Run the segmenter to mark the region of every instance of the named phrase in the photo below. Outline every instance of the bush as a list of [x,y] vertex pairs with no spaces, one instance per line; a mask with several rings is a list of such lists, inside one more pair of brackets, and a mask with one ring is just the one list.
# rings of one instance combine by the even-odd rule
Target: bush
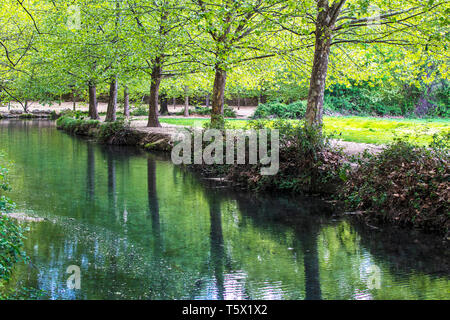
[[6,177],[7,173],[7,169],[0,164],[0,236],[1,234],[0,243],[0,299],[8,298],[3,292],[3,285],[10,279],[13,267],[17,262],[26,260],[26,256],[23,250],[23,242],[25,229],[11,219],[2,214],[9,211],[15,206],[13,204],[3,193],[9,189],[9,185]]
[[[198,115],[207,116],[211,115],[212,108],[202,107],[197,107],[194,109],[190,109],[189,112],[190,115]],[[224,105],[224,117],[229,118],[236,118],[237,116],[236,112],[232,108],[227,105]],[[176,113],[176,115],[183,116],[185,111],[181,111]]]
[[131,110],[130,115],[133,116],[148,116],[149,112],[148,106],[141,104],[142,105],[137,105]]
[[290,121],[282,120],[277,120],[272,122],[258,121],[251,121],[247,127],[255,129],[269,128],[279,130],[280,144],[280,166],[278,174],[273,176],[261,176],[259,173],[259,166],[251,168],[245,169],[239,166],[234,166],[229,175],[233,179],[238,180],[251,189],[264,190],[277,190],[298,193],[319,193],[324,194],[333,192],[335,188],[341,181],[340,176],[343,169],[342,164],[343,156],[340,150],[331,146],[328,136],[323,135],[317,131],[302,124],[296,124]]
[[381,116],[385,115],[398,116],[402,116],[411,115],[414,110],[416,97],[411,93],[407,93],[398,88],[391,88],[377,87],[373,88],[365,84],[360,85],[354,85],[348,88],[343,85],[334,85],[325,92],[324,104],[330,109],[338,112],[359,115],[370,115]]
[[19,119],[32,119],[37,117],[33,114],[24,113],[19,115]]
[[2,236],[0,243],[0,289],[2,281],[8,281],[11,275],[12,269],[15,263],[19,261],[23,261],[25,257],[25,254],[22,249],[24,236],[23,234],[25,230],[19,225],[11,219],[5,216],[1,215],[0,218],[0,233]]
[[[346,85],[338,84],[331,85],[325,92],[324,103],[324,111],[348,115],[375,116],[415,116],[416,106],[424,92],[428,88],[417,88],[413,86],[372,86],[368,83],[357,83],[353,81],[352,85],[348,87]],[[259,105],[254,115],[254,119],[267,118],[297,119],[304,117],[306,110],[306,101],[301,100],[288,105],[278,102],[271,102]],[[427,116],[450,117],[449,98],[449,86],[447,81],[443,81],[440,84],[435,86],[428,99],[432,103],[433,107],[428,110]]]
[[375,156],[367,154],[358,159],[359,167],[351,173],[339,195],[345,200],[347,209],[358,210],[365,212],[364,217],[381,221],[404,225],[419,227],[425,230],[447,233],[450,227],[449,206],[450,193],[449,188],[449,176],[450,178],[448,136],[445,141],[435,141],[430,147],[418,147],[404,141],[397,141],[388,147],[381,153]]
[[271,102],[264,104],[260,104],[257,108],[253,116],[254,119],[272,118],[291,119],[300,119],[304,117],[306,112],[306,101],[298,101],[288,105],[278,102]]
[[81,135],[85,135],[89,136],[92,135],[92,130],[100,127],[100,121],[96,120],[84,120],[84,118],[76,119],[71,116],[63,116],[58,119],[56,123],[58,128],[71,133]]
[[[273,176],[265,176],[261,175],[262,164],[253,165],[249,164],[239,165],[194,165],[193,168],[208,176],[221,176],[226,178],[242,188],[259,191],[269,191],[273,190],[298,193],[330,193],[341,181],[342,161],[343,157],[340,151],[331,146],[328,138],[313,129],[309,129],[301,124],[296,124],[288,120],[265,121],[254,120],[249,123],[246,129],[277,129],[280,135],[279,172]],[[247,162],[250,156],[246,154]]]

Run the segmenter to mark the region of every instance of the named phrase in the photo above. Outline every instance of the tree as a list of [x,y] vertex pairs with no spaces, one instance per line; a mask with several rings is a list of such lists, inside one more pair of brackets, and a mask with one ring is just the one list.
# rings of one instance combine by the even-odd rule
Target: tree
[[[191,62],[185,60],[184,50],[186,39],[183,29],[186,23],[185,19],[180,12],[184,1],[164,0],[152,2],[150,5],[145,1],[134,1],[130,6],[130,10],[136,23],[135,35],[139,42],[136,46],[142,57],[142,63],[146,67],[142,67],[150,76],[151,80],[149,110],[148,121],[147,127],[160,127],[158,116],[159,94],[162,78],[168,76],[175,74],[182,73],[183,67],[186,63]],[[170,67],[175,70],[165,70]]]
[[324,94],[331,50],[333,46],[365,44],[372,44],[407,46],[418,46],[423,40],[423,35],[420,31],[420,27],[435,24],[434,19],[440,15],[439,11],[445,3],[436,1],[388,1],[382,0],[376,1],[358,0],[354,1],[338,0],[331,2],[327,0],[315,0],[292,4],[293,11],[289,14],[292,24],[280,24],[284,29],[292,32],[298,36],[299,41],[308,42],[311,33],[306,24],[313,25],[314,47],[314,54],[310,79],[306,117],[308,125],[321,128],[322,124]]
[[211,125],[215,127],[223,127],[223,118],[225,93],[227,78],[227,74],[234,66],[246,61],[264,58],[275,55],[269,51],[270,38],[275,26],[270,17],[284,8],[283,1],[269,0],[265,1],[257,0],[232,1],[228,0],[205,1],[201,0],[192,0],[189,8],[191,12],[191,23],[197,26],[197,32],[189,35],[196,47],[200,49],[197,59],[204,65],[212,67],[214,71],[214,83],[212,93],[212,102]]
[[36,21],[29,11],[20,1],[6,0],[1,2],[0,7],[0,52],[3,52],[0,56],[0,92],[7,96],[9,100],[14,100],[19,102],[26,111],[28,103],[22,104],[20,93],[16,92],[14,82],[18,75],[22,75],[22,81],[25,77],[29,79],[33,76],[28,71],[27,61],[35,48],[36,41],[39,31],[36,25]]

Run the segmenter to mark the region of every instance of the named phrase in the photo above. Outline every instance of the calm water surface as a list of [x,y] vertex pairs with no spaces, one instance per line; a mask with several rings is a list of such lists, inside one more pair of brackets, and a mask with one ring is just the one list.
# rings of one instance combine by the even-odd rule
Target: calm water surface
[[[43,299],[450,299],[449,249],[443,246],[439,238],[398,230],[377,230],[352,224],[348,221],[331,217],[334,209],[317,200],[273,198],[266,196],[258,198],[253,194],[234,193],[219,186],[206,185],[201,179],[173,165],[164,156],[145,153],[134,148],[104,146],[57,131],[52,121],[20,121],[0,121],[0,148],[13,163],[10,176],[13,188],[9,195],[18,204],[18,210],[48,219],[41,223],[31,224],[25,246],[32,263],[18,266],[11,286],[19,288],[23,286],[43,290]],[[78,265],[81,270],[81,290],[67,289],[67,266]]]

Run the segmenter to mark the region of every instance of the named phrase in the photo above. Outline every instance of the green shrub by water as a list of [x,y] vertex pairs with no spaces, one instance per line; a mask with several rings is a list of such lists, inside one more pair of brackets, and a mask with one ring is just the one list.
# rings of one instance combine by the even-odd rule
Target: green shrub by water
[[426,230],[443,233],[448,235],[450,226],[450,191],[449,187],[450,175],[450,161],[449,136],[444,137],[435,137],[435,141],[428,146],[421,146],[413,145],[407,141],[399,140],[389,146],[381,153],[377,155],[365,154],[357,159],[359,165],[357,169],[348,176],[345,185],[340,191],[340,196],[345,202],[348,210],[356,210],[363,211],[363,217],[390,223],[414,226]]
[[[254,120],[247,123],[245,129],[252,129],[256,130],[263,129],[275,129],[279,131],[280,143],[279,159],[280,165],[278,174],[271,176],[265,176],[261,175],[262,164],[254,165],[249,164],[239,165],[192,165],[193,168],[209,176],[220,176],[225,177],[244,189],[260,191],[272,191],[302,193],[330,193],[341,181],[341,173],[343,169],[342,154],[337,148],[332,147],[327,136],[306,127],[301,123],[295,123],[291,121],[281,120],[266,121],[262,120]],[[248,154],[245,161],[249,159]]]
[[23,250],[23,242],[25,229],[17,223],[3,214],[11,211],[14,207],[14,203],[8,199],[4,193],[10,189],[7,177],[8,170],[0,162],[0,243],[0,300],[11,298],[12,293],[6,291],[4,287],[6,283],[10,280],[14,266],[17,262],[26,260],[26,255]]
[[66,115],[59,118],[56,123],[58,128],[66,131],[72,133],[82,135],[89,135],[89,130],[99,128],[101,123],[97,120],[86,120],[83,118],[74,118],[70,115]]

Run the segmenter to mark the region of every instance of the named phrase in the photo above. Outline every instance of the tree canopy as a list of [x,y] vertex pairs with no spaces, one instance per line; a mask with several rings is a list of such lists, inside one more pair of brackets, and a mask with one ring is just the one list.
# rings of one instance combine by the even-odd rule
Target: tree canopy
[[[118,87],[127,88],[130,93],[147,91],[150,98],[148,126],[160,126],[158,119],[158,103],[161,90],[168,98],[182,96],[186,88],[200,96],[211,96],[212,106],[211,120],[214,126],[222,126],[224,103],[226,94],[259,96],[270,91],[275,96],[283,87],[292,92],[289,99],[307,99],[306,123],[321,126],[325,90],[336,84],[347,86],[364,82],[371,86],[403,86],[426,87],[438,80],[448,81],[448,19],[450,7],[447,1],[391,0],[308,0],[304,1],[286,0],[113,0],[74,0],[69,3],[61,0],[4,0],[0,5],[0,92],[2,100],[17,100],[26,108],[28,100],[52,101],[64,94],[76,92],[88,92],[91,118],[98,118],[97,103],[97,87],[104,92],[109,85],[110,95],[117,97]],[[109,120],[114,120],[116,98],[110,101]]]

